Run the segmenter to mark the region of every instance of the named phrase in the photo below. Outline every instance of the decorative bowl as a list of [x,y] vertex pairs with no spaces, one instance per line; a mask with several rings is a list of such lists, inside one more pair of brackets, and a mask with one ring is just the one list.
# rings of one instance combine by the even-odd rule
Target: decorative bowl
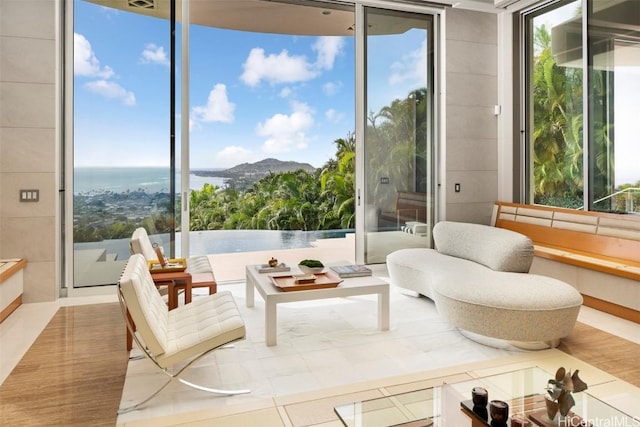
[[298,264],[298,267],[302,273],[309,274],[318,274],[323,272],[325,268],[324,266],[322,267],[309,267],[304,265]]

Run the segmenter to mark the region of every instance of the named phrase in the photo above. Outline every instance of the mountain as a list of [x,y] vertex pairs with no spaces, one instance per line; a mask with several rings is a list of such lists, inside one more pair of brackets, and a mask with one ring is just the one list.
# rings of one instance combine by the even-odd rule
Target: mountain
[[219,171],[215,171],[191,170],[196,176],[213,176],[227,178],[235,178],[250,177],[254,179],[259,179],[271,173],[277,173],[295,171],[301,169],[311,173],[317,169],[308,163],[301,163],[293,161],[282,161],[272,158],[268,158],[254,163],[242,163],[231,168]]

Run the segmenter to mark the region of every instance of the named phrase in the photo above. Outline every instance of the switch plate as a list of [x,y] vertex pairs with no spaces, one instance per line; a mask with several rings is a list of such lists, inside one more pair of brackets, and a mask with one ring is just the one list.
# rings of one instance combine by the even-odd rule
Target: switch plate
[[455,183],[454,186],[454,190],[457,194],[458,193],[461,191],[461,184],[459,183]]
[[37,189],[21,189],[20,192],[20,202],[38,202],[39,200],[39,190]]
[[388,177],[381,177],[380,180],[380,184],[389,184],[390,180]]

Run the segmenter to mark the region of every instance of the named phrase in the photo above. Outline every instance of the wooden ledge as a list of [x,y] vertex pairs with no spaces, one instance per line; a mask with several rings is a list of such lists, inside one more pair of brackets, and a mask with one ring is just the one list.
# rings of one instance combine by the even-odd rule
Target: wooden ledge
[[599,255],[549,246],[534,243],[534,254],[539,257],[596,271],[630,279],[640,281],[640,270],[638,264],[632,262]]
[[588,307],[607,313],[611,314],[620,318],[625,319],[640,324],[640,311],[636,310],[607,301],[591,296],[582,293],[583,299],[583,304]]
[[27,259],[15,259],[0,259],[0,284],[8,279],[16,273],[27,266]]

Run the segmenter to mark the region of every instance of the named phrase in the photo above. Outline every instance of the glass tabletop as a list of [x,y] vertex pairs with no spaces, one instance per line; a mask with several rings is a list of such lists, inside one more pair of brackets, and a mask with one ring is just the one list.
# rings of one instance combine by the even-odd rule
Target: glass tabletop
[[[484,387],[488,392],[488,400],[500,400],[508,403],[510,416],[517,414],[531,421],[533,426],[545,426],[554,424],[545,424],[544,393],[548,380],[556,376],[538,367],[533,367],[503,373],[419,390],[336,406],[334,409],[344,426],[351,427],[425,427],[429,426],[454,427],[491,425],[480,410],[475,414],[471,409],[471,390],[475,387]],[[570,423],[580,426],[579,420],[585,420],[593,426],[605,425],[630,426],[638,420],[631,417],[589,394],[588,391],[572,394],[575,402],[571,412],[579,416]]]
[[[395,395],[337,406],[334,410],[345,426],[350,427],[362,426],[373,427],[382,427],[404,425],[413,427],[433,425],[432,420],[439,414],[439,399],[440,387],[434,387]],[[422,424],[418,423],[423,420]]]

